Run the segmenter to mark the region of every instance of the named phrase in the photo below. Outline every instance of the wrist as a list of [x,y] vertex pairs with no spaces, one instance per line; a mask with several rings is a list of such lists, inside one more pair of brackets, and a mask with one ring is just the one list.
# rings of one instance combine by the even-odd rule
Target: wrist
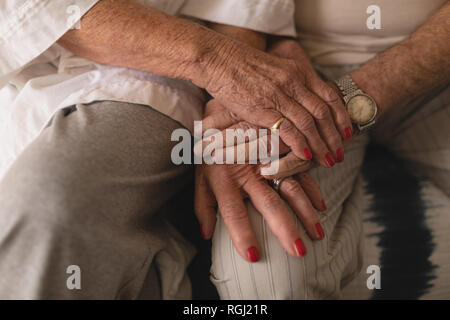
[[242,42],[255,48],[262,51],[266,51],[267,47],[267,37],[265,34],[255,31],[234,26],[215,23],[211,23],[210,26],[211,29],[234,40]]
[[234,51],[236,46],[233,40],[205,27],[198,25],[197,30],[193,30],[193,35],[186,47],[189,56],[188,61],[184,67],[178,69],[178,73],[175,77],[184,79],[190,81],[199,87],[207,90],[219,79],[221,74],[225,71],[225,67]]
[[349,74],[355,84],[364,92],[370,96],[374,99],[377,105],[377,114],[376,118],[378,119],[380,116],[386,112],[386,105],[387,105],[379,91],[379,87],[380,83],[377,82],[376,79],[370,77],[365,71],[363,67],[354,71]]

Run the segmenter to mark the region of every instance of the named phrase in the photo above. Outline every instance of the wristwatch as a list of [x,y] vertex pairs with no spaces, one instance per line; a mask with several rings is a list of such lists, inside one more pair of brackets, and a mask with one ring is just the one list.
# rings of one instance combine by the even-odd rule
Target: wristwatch
[[351,77],[347,74],[335,81],[336,84],[342,93],[345,106],[351,120],[358,130],[363,131],[374,125],[376,121],[377,109],[377,105],[374,99],[370,96],[362,91],[353,81]]

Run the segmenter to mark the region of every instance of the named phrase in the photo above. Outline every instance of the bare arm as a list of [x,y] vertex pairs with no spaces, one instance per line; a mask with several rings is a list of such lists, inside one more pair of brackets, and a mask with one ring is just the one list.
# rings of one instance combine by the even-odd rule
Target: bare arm
[[269,129],[282,118],[286,118],[280,127],[280,136],[299,158],[308,159],[312,156],[324,167],[328,167],[335,163],[329,161],[340,147],[345,128],[351,125],[343,115],[335,125],[327,102],[331,101],[336,112],[345,115],[345,110],[336,93],[328,87],[324,86],[293,60],[273,56],[244,43],[193,22],[170,16],[132,0],[101,0],[82,18],[81,29],[69,31],[60,39],[59,43],[79,56],[102,63],[136,69],[167,77],[185,79],[206,90],[215,98],[226,104],[226,108],[248,122]]
[[267,37],[265,34],[258,32],[238,27],[234,26],[227,25],[215,23],[209,23],[208,27],[217,32],[223,34],[232,38],[236,40],[247,44],[253,47],[262,51],[266,51],[267,43]]
[[392,108],[410,101],[417,97],[430,91],[435,88],[446,85],[450,80],[450,2],[446,3],[435,15],[408,38],[399,44],[380,54],[359,69],[351,73],[351,77],[362,90],[374,97],[379,107],[380,115]]
[[209,77],[207,70],[220,48],[230,41],[207,28],[189,21],[171,16],[152,8],[131,0],[104,0],[99,2],[87,13],[82,18],[81,29],[68,31],[58,42],[62,46],[82,57],[105,64],[126,67],[169,77],[186,79],[201,85],[203,80]]
[[[428,21],[409,37],[399,44],[382,53],[358,69],[351,73],[352,78],[361,89],[374,97],[378,105],[378,117],[391,109],[402,105],[434,89],[447,85],[450,80],[450,4],[449,1],[432,17]],[[293,154],[289,155],[279,160],[279,173],[275,176],[265,176],[269,179],[279,177],[289,176],[295,173],[308,170],[312,164],[297,159]],[[329,83],[340,94],[339,90],[334,83]],[[289,52],[284,52],[282,56],[287,56]],[[278,40],[282,42],[286,40]]]

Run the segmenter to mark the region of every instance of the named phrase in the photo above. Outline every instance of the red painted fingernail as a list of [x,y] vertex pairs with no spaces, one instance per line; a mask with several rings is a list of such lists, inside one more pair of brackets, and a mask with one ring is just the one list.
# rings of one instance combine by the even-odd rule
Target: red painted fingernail
[[345,135],[346,139],[350,139],[352,137],[353,133],[351,127],[347,127],[346,129],[345,127]]
[[337,161],[338,162],[343,162],[344,160],[344,153],[342,148],[340,148],[336,151]]
[[322,227],[320,223],[318,223],[320,222],[316,223],[315,227],[318,235],[320,239],[323,239],[324,237],[324,232]]
[[259,259],[259,254],[257,248],[253,246],[249,248],[247,254],[248,252],[248,257],[251,262],[257,262]]
[[327,162],[330,167],[334,166],[335,164],[335,162],[333,158],[329,152],[325,155],[325,157]]
[[206,238],[205,233],[204,233],[202,224],[200,224],[200,230],[203,238],[206,240]]
[[303,242],[299,237],[294,243],[294,247],[296,252],[298,256],[303,257],[306,253],[306,249]]
[[304,153],[306,160],[310,160],[312,159],[312,155],[309,149],[307,148],[305,148],[304,151]]
[[323,211],[326,211],[327,209],[327,207],[324,201],[325,200],[320,201],[322,202]]

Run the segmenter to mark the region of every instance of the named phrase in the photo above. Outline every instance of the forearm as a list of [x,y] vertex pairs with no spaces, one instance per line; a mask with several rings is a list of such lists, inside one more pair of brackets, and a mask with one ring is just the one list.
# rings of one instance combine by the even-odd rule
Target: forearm
[[375,99],[379,107],[380,115],[392,108],[407,102],[438,87],[446,85],[450,80],[450,3],[447,3],[425,24],[407,39],[373,59],[359,69],[350,74],[357,85]]
[[[105,64],[125,67],[148,72],[164,76],[189,80],[204,88],[210,76],[212,66],[220,50],[229,50],[231,40],[201,25],[182,19],[167,15],[157,10],[140,4],[132,0],[102,0],[82,18],[81,29],[68,31],[58,42],[62,46],[82,57]],[[226,57],[226,51],[221,55]]]
[[255,31],[239,27],[221,24],[215,23],[209,23],[208,26],[213,30],[219,33],[227,36],[233,39],[247,44],[253,47],[262,51],[266,51],[267,43],[267,38],[265,34]]

